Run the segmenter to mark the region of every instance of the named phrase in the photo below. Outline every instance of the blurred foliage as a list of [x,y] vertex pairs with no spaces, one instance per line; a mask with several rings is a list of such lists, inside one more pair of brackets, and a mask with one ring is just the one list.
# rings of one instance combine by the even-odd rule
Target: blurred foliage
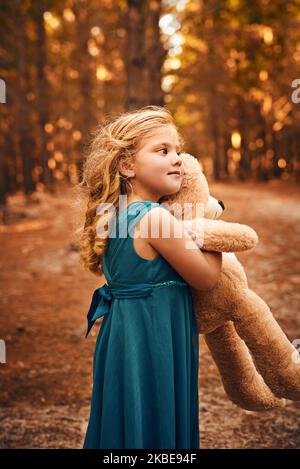
[[200,158],[206,173],[216,179],[267,180],[274,178],[300,181],[300,105],[292,101],[292,81],[300,77],[300,0],[221,0],[153,0],[149,1],[123,0],[24,0],[0,1],[0,77],[6,81],[6,104],[1,104],[0,167],[0,203],[4,204],[8,194],[21,190],[28,194],[34,191],[55,190],[60,184],[78,182],[83,153],[93,130],[109,115],[146,104],[165,104],[172,112],[186,139],[185,150]]

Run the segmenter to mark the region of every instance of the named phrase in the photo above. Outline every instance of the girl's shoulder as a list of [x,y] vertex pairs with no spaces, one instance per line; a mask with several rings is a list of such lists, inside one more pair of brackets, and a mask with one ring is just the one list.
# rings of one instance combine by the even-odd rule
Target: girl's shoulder
[[154,202],[150,200],[146,200],[142,201],[135,201],[128,204],[125,208],[120,211],[118,219],[122,220],[125,216],[125,219],[127,215],[130,219],[136,219],[136,221],[142,217],[143,215],[151,210],[156,207],[159,207],[167,209],[168,208],[158,202]]

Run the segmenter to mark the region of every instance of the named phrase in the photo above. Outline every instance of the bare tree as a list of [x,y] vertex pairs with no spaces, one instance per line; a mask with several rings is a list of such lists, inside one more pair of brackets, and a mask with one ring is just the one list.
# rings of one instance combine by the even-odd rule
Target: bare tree
[[52,192],[54,191],[54,184],[52,172],[48,165],[49,155],[47,147],[47,134],[45,130],[45,126],[48,121],[48,91],[47,80],[45,72],[45,66],[47,57],[46,50],[46,39],[44,22],[45,0],[41,0],[38,2],[34,3],[36,22],[36,30],[37,34],[36,47],[37,57],[36,55],[37,77],[37,102],[39,126],[40,148],[40,155],[41,165],[43,170],[42,175],[42,180],[46,187]]
[[145,85],[146,73],[145,65],[146,65],[144,44],[145,34],[145,22],[147,2],[144,0],[128,0],[128,10],[126,19],[127,41],[126,67],[127,77],[126,109],[136,109],[148,103],[145,96]]
[[30,136],[29,114],[28,103],[26,97],[28,86],[27,68],[26,49],[26,40],[25,21],[24,2],[21,0],[15,0],[17,7],[16,17],[17,33],[18,59],[19,85],[18,92],[18,99],[19,103],[18,116],[19,144],[19,148],[22,161],[24,190],[27,195],[31,194],[35,189],[34,182],[32,176],[33,162],[32,153],[33,149],[32,140]]
[[146,66],[148,78],[147,97],[148,103],[163,106],[164,104],[164,94],[161,87],[162,73],[162,68],[167,52],[167,51],[163,46],[160,35],[159,21],[162,8],[162,0],[151,0],[149,3],[149,11],[147,15],[148,23],[146,42]]

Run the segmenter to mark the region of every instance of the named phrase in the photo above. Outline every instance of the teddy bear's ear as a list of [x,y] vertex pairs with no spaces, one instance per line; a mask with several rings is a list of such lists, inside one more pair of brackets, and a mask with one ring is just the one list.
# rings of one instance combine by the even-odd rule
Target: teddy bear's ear
[[187,154],[187,155],[192,157],[199,165],[202,172],[203,172],[203,166],[199,159],[198,159],[194,156],[190,154]]
[[199,159],[198,160],[195,156],[188,154],[186,155],[191,156],[195,161],[196,159],[196,161],[199,165],[202,172],[203,172],[203,166]]
[[203,167],[201,162],[194,156],[188,153],[184,152],[180,154],[181,155],[184,163],[190,168],[194,168],[194,170],[198,170],[197,169],[196,165],[199,165],[200,167],[201,172],[203,173]]
[[203,171],[203,167],[202,163],[198,160],[197,160],[201,169],[202,173]]

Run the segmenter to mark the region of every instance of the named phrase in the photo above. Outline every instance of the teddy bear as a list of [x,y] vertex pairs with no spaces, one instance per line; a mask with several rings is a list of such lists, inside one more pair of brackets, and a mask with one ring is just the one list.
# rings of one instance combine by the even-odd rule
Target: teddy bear
[[[231,401],[240,407],[252,411],[267,410],[285,405],[285,398],[292,400],[300,400],[300,361],[295,359],[295,349],[276,321],[265,301],[249,288],[244,270],[234,253],[253,248],[259,240],[253,229],[245,225],[217,220],[223,211],[224,204],[210,196],[208,184],[198,160],[188,153],[182,153],[184,175],[180,191],[173,195],[168,195],[162,201],[174,216],[179,216],[174,207],[189,207],[189,213],[184,212],[184,226],[201,249],[222,252],[222,267],[217,285],[210,291],[201,291],[191,288],[193,302],[199,333],[204,335],[208,347],[217,366],[226,392]],[[202,214],[198,214],[200,206]]]

